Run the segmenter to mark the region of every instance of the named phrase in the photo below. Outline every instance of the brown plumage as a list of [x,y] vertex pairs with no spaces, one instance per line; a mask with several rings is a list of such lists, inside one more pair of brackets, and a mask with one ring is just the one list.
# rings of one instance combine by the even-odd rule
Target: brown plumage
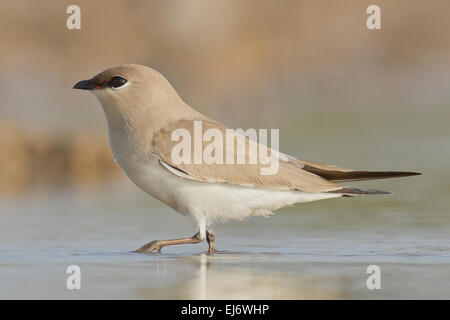
[[[178,141],[171,141],[171,135],[174,130],[182,128],[188,131],[194,137],[194,120],[201,120],[203,131],[213,128],[219,129],[225,137],[226,126],[205,117],[195,117],[191,119],[186,119],[178,121],[171,126],[154,133],[153,146],[164,163],[184,174],[183,177],[195,180],[208,182],[226,182],[232,184],[278,190],[297,190],[305,192],[327,192],[347,194],[389,194],[389,192],[374,190],[365,190],[343,187],[336,182],[357,181],[410,176],[421,174],[414,172],[382,171],[361,171],[342,168],[336,166],[302,160],[289,156],[281,154],[278,173],[274,175],[260,175],[261,164],[249,164],[247,152],[245,165],[233,164],[184,164],[174,164],[171,158],[171,151]],[[228,152],[236,153],[236,142],[233,150],[227,150],[225,143],[222,151],[224,159]],[[202,155],[207,144],[203,144]],[[194,154],[194,144],[190,153]],[[244,139],[248,145],[248,138]]]

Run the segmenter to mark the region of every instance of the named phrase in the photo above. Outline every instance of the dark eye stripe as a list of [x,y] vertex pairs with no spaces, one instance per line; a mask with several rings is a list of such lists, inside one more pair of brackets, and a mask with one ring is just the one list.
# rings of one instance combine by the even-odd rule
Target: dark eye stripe
[[119,88],[127,83],[128,81],[124,78],[120,76],[114,76],[111,80],[109,84],[111,88]]

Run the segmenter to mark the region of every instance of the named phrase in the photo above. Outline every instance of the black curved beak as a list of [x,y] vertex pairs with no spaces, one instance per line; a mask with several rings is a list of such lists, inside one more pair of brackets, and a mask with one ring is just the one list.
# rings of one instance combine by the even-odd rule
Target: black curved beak
[[80,81],[73,86],[73,89],[90,90],[95,90],[96,88],[96,87],[91,79],[89,80],[84,80]]

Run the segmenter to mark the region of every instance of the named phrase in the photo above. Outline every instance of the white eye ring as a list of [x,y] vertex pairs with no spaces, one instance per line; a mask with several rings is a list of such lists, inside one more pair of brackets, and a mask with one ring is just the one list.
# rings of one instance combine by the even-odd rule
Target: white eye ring
[[130,85],[130,82],[128,80],[121,76],[117,75],[118,76],[114,76],[112,79],[116,78],[114,77],[119,77],[125,80],[126,82],[122,85],[118,87],[114,87],[111,83],[110,88],[116,91],[120,89],[124,88]]
[[129,81],[123,85],[119,87],[111,87],[112,89],[116,91],[120,89],[124,88],[130,85],[130,82]]

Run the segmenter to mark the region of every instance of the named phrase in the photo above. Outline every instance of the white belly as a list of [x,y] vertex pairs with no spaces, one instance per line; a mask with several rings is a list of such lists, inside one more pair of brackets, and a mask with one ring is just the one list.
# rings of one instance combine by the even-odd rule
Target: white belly
[[218,221],[222,222],[232,219],[240,220],[250,216],[261,215],[265,216],[282,207],[296,203],[339,197],[341,195],[328,193],[306,193],[298,191],[279,191],[237,186],[226,183],[213,183],[196,181],[180,177],[170,172],[161,165],[156,157],[130,157],[125,164],[120,164],[132,181],[148,194],[165,203],[181,214],[191,217],[198,223],[209,225]]

